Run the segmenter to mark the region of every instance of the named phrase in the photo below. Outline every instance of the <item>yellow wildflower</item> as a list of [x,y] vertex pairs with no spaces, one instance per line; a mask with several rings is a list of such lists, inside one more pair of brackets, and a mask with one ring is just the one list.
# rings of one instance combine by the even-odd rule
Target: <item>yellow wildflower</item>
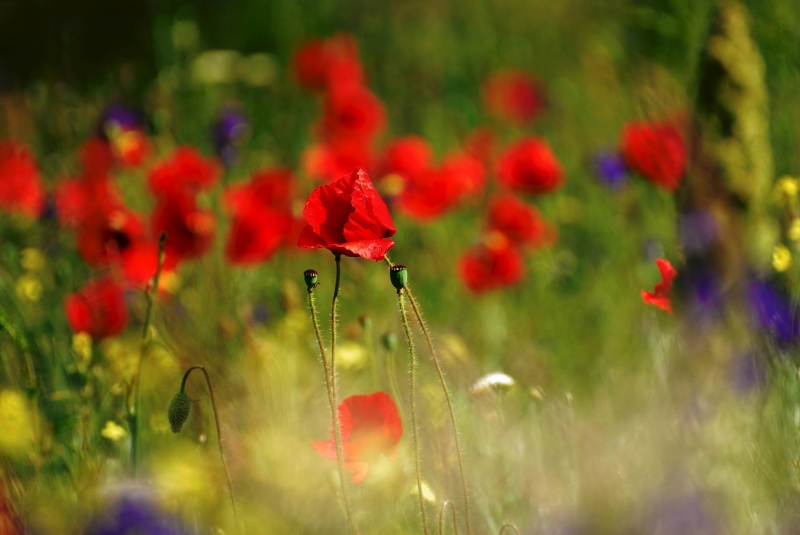
[[772,265],[777,272],[784,272],[789,269],[792,263],[792,255],[788,248],[781,244],[774,247],[772,259]]

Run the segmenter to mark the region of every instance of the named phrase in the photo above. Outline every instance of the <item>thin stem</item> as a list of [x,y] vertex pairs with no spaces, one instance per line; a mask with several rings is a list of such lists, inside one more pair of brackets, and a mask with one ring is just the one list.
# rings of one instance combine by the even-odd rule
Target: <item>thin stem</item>
[[412,334],[409,325],[402,290],[398,291],[398,302],[402,321],[407,339],[409,354],[410,403],[412,424],[411,428],[415,462],[415,470],[417,485],[419,503],[422,517],[423,531],[423,535],[428,535],[427,519],[422,488],[421,467],[417,418],[415,397],[416,381],[416,353],[413,342]]
[[132,381],[132,386],[134,393],[134,405],[128,409],[128,419],[131,436],[131,462],[135,476],[138,467],[139,427],[140,420],[139,416],[141,405],[141,381],[142,363],[145,352],[151,340],[150,328],[155,300],[158,290],[160,278],[165,258],[166,232],[160,235],[158,261],[152,284],[145,292],[147,303],[140,348],[136,371]]
[[364,340],[370,360],[370,365],[374,389],[380,389],[380,382],[377,364],[375,354],[373,341],[372,322],[368,318],[364,323],[363,330]]
[[450,506],[454,531],[454,535],[458,535],[459,533],[455,504],[449,500],[445,500],[442,504],[439,514],[439,530],[438,535],[444,535],[445,512],[448,505]]
[[223,447],[223,441],[221,428],[215,398],[213,387],[208,373],[204,366],[196,365],[190,367],[185,373],[182,382],[180,391],[184,392],[185,386],[190,373],[194,370],[198,369],[202,371],[205,377],[209,391],[215,423],[218,441],[218,446],[224,471],[226,476],[229,493],[235,520],[237,526],[240,530],[239,520],[234,491],[232,481]]
[[[327,392],[331,414],[332,426],[336,440],[338,425],[338,408],[334,394],[331,378],[331,373],[329,369],[327,355],[322,338],[321,332],[318,321],[316,308],[312,287],[308,292],[309,307],[311,312],[312,321],[320,350],[325,378]],[[352,513],[352,507],[346,487],[347,483],[343,460],[343,456],[339,455],[340,451],[337,445],[337,466],[345,507],[346,520],[348,527],[348,531],[354,531],[358,534],[358,529],[354,524],[354,519]]]
[[471,535],[471,527],[469,501],[469,496],[464,467],[463,456],[455,414],[452,401],[452,397],[446,382],[439,358],[436,352],[428,329],[422,317],[420,310],[414,297],[409,288],[407,286],[405,289],[418,322],[426,340],[432,360],[433,360],[446,401],[450,419],[452,426],[455,445],[459,467],[463,496],[467,535]]
[[512,523],[507,522],[502,525],[498,535],[503,535],[503,534],[506,530],[507,529],[513,529],[516,534],[520,535],[519,529]]

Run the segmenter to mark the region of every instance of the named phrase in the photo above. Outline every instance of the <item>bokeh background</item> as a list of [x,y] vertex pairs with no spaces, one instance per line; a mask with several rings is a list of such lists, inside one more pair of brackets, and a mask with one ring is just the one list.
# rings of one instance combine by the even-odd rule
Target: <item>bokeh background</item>
[[[475,533],[495,533],[509,520],[523,533],[791,534],[800,529],[800,413],[797,359],[797,189],[800,106],[799,4],[788,0],[752,0],[730,3],[701,0],[522,1],[216,1],[181,2],[6,1],[0,5],[0,136],[27,144],[49,200],[64,180],[81,175],[80,149],[92,137],[114,144],[106,128],[110,109],[126,109],[149,148],[139,164],[113,166],[109,175],[127,205],[149,223],[156,200],[148,188],[149,173],[182,146],[193,146],[218,167],[220,179],[198,196],[198,205],[214,216],[214,240],[206,252],[166,273],[154,305],[153,340],[142,356],[141,467],[135,476],[130,467],[129,389],[138,364],[147,300],[140,284],[126,289],[127,327],[103,339],[75,332],[64,309],[65,298],[110,269],[86,263],[73,230],[51,211],[30,218],[7,209],[0,213],[0,423],[0,533],[236,533],[218,455],[208,392],[197,374],[189,381],[192,415],[180,435],[171,434],[165,413],[187,367],[203,364],[212,376],[244,533],[345,533],[334,463],[317,455],[310,443],[329,437],[330,415],[302,275],[310,267],[321,275],[316,295],[326,340],[335,267],[328,251],[297,249],[295,225],[280,250],[253,265],[238,266],[224,252],[232,218],[223,194],[260,170],[284,167],[293,171],[292,214],[298,218],[310,190],[326,181],[310,172],[309,149],[319,146],[323,97],[300,84],[294,67],[298,50],[312,39],[352,34],[366,85],[385,107],[385,126],[371,139],[371,160],[362,162],[391,207],[397,229],[391,260],[405,264],[443,362],[459,418]],[[384,264],[345,257],[339,307],[339,397],[387,390],[398,405],[406,429],[394,462],[383,456],[352,492],[362,533],[420,533],[408,415],[407,357],[395,293]],[[519,197],[538,210],[557,237],[524,252],[524,270],[518,281],[482,292],[469,287],[460,268],[464,253],[485,245],[487,208],[495,194],[508,188],[496,178],[496,154],[529,135],[545,140],[564,172],[557,191]],[[495,154],[485,162],[486,182],[475,194],[422,221],[393,201],[398,193],[382,161],[385,149],[402,136],[416,135],[428,142],[436,161],[466,148],[476,131],[491,131]],[[420,362],[418,393],[426,501],[433,528],[444,499],[455,501],[464,534],[457,463],[444,400],[419,329],[414,329]],[[672,122],[681,132],[687,165],[677,190],[666,189],[628,168],[619,183],[609,179],[596,158],[621,153],[625,128],[635,122]],[[492,74],[512,68],[533,79],[541,109],[531,121],[508,121],[492,113],[481,90]],[[642,301],[660,280],[656,258],[667,258],[678,271],[671,315]],[[247,123],[231,143],[233,155],[221,152],[213,128],[232,109]],[[725,35],[735,47],[714,46]]]

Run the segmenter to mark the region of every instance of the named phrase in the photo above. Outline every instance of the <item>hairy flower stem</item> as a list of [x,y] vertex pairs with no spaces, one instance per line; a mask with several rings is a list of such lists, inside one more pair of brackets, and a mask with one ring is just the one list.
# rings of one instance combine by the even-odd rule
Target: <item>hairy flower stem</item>
[[337,466],[345,509],[346,519],[349,532],[359,533],[352,512],[352,506],[348,490],[341,446],[341,441],[337,401],[335,397],[333,384],[326,351],[323,342],[318,320],[315,302],[313,295],[314,286],[308,289],[308,298],[312,321],[320,350],[322,361],[327,393],[331,412],[332,425],[337,454]]
[[460,474],[462,488],[467,535],[471,535],[471,527],[469,501],[469,496],[464,467],[463,456],[455,414],[453,407],[452,398],[450,391],[445,379],[441,364],[432,341],[429,331],[422,317],[421,312],[415,299],[409,288],[405,289],[417,320],[424,335],[430,354],[435,366],[437,373],[446,401],[449,415],[452,427]]
[[138,467],[139,429],[141,405],[141,382],[142,362],[147,348],[152,339],[150,328],[155,300],[158,290],[160,278],[165,258],[165,248],[167,236],[165,231],[160,235],[157,268],[151,285],[145,292],[147,303],[140,348],[136,371],[132,383],[134,402],[132,407],[128,401],[128,420],[131,437],[131,463],[135,477]]
[[184,393],[186,383],[189,376],[192,371],[198,369],[202,371],[205,377],[209,392],[214,416],[218,442],[218,446],[224,471],[226,476],[234,518],[238,529],[241,529],[236,503],[234,490],[231,477],[223,447],[223,440],[213,387],[208,373],[203,366],[196,365],[191,367],[185,372],[179,392]]
[[438,535],[444,535],[445,516],[445,512],[448,506],[450,506],[452,517],[453,527],[454,531],[454,535],[458,535],[459,533],[455,504],[449,500],[445,500],[442,504],[440,509],[439,516],[439,530]]
[[421,468],[418,429],[415,396],[416,398],[416,374],[417,360],[411,331],[409,325],[404,300],[403,291],[402,289],[397,292],[400,313],[407,340],[409,352],[409,376],[410,392],[411,424],[412,438],[415,460],[415,470],[417,485],[419,505],[421,510],[423,529],[423,534],[428,535],[427,517],[425,507],[422,487]]
[[519,529],[512,523],[504,523],[501,527],[500,531],[499,531],[498,535],[503,535],[506,530],[507,529],[511,529],[518,535],[520,535]]

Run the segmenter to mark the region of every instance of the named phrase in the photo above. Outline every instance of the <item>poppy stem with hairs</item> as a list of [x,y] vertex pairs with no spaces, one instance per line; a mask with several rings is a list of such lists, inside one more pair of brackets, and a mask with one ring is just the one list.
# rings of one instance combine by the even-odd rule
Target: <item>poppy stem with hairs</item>
[[139,414],[141,410],[141,382],[142,362],[152,334],[150,329],[155,299],[158,291],[160,278],[165,258],[165,249],[167,237],[167,233],[163,232],[160,237],[156,271],[152,280],[152,284],[145,292],[147,304],[135,377],[133,377],[132,384],[134,403],[132,407],[128,400],[128,420],[131,437],[131,464],[135,476],[138,468],[139,430]]
[[[413,295],[407,285],[403,286],[424,336],[432,359],[434,363],[440,383],[442,389],[446,400],[449,416],[453,430],[454,439],[459,467],[464,505],[464,510],[467,535],[471,535],[471,526],[469,500],[469,496],[464,467],[463,456],[455,414],[452,401],[452,396],[446,382],[440,361],[434,347],[430,333],[423,318],[419,307]],[[394,266],[387,256],[385,260],[391,271]]]
[[398,278],[395,274],[399,271],[394,268],[406,268],[398,265],[392,267],[392,281],[397,290],[398,303],[401,317],[407,340],[409,355],[409,379],[412,439],[415,461],[415,471],[417,486],[419,504],[421,512],[423,528],[423,534],[428,535],[427,514],[426,514],[422,484],[418,426],[417,422],[416,403],[416,374],[417,360],[411,331],[409,325],[404,300],[404,288],[405,284],[394,284]]
[[180,394],[185,394],[185,386],[189,376],[193,370],[201,370],[204,374],[209,391],[216,428],[218,443],[218,447],[221,458],[222,464],[226,477],[235,522],[239,531],[241,531],[241,527],[238,515],[233,485],[226,458],[224,451],[222,434],[214,392],[209,375],[204,366],[196,365],[188,368],[183,377],[180,390]]
[[458,535],[459,533],[455,504],[449,500],[445,500],[442,504],[440,509],[439,516],[439,530],[438,535],[444,535],[445,513],[448,506],[450,506],[454,531],[454,535]]
[[518,535],[520,535],[519,529],[512,523],[504,523],[501,527],[500,531],[499,531],[498,535],[503,535],[504,533],[507,529],[511,529]]
[[[327,353],[323,342],[314,298],[313,291],[319,284],[317,280],[318,274],[313,270],[307,270],[304,274],[308,291],[308,300],[312,321],[320,350],[330,409],[337,456],[337,466],[345,509],[346,519],[349,532],[359,533],[352,512],[352,506],[349,494],[343,460],[343,451],[341,445],[341,437],[338,413],[338,405],[335,396],[331,369],[328,362]],[[338,293],[337,287],[334,299]]]

